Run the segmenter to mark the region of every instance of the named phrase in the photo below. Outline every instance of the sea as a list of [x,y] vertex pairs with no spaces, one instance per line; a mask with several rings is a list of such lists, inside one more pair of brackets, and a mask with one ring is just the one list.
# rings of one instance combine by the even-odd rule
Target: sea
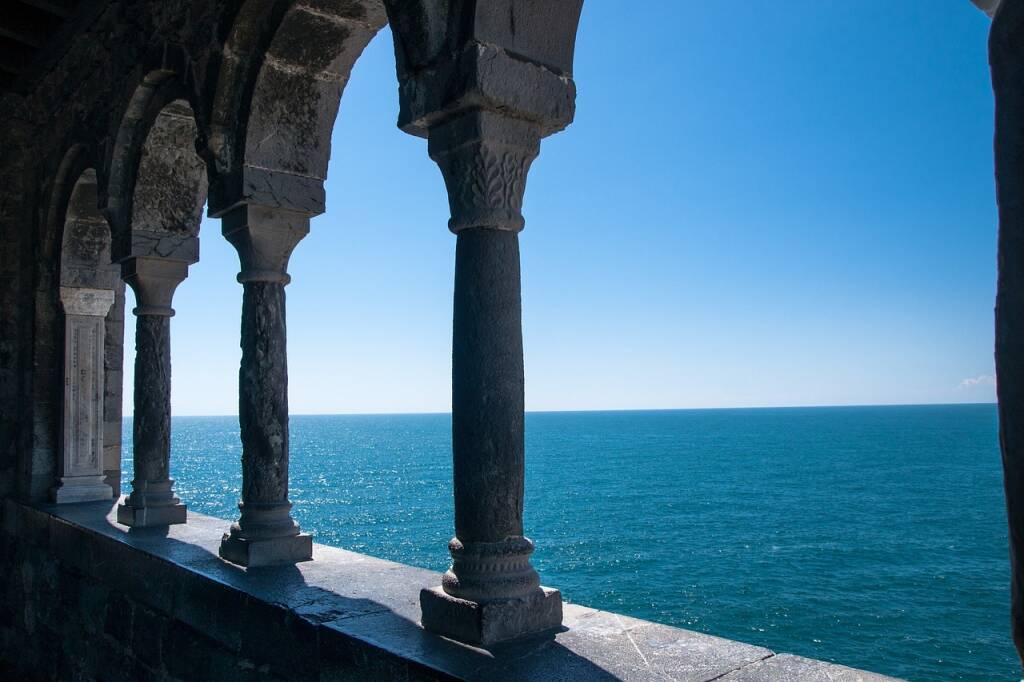
[[[955,405],[527,413],[525,530],[536,545],[534,561],[544,584],[559,588],[567,601],[913,680],[1021,680],[1021,672],[1010,638],[1008,545],[995,405]],[[291,495],[296,519],[318,542],[439,571],[448,568],[447,542],[453,534],[451,480],[450,414],[291,416]],[[193,511],[228,519],[237,517],[241,451],[237,417],[174,417],[172,424],[172,472],[179,495]],[[125,420],[125,488],[131,477],[131,420]]]

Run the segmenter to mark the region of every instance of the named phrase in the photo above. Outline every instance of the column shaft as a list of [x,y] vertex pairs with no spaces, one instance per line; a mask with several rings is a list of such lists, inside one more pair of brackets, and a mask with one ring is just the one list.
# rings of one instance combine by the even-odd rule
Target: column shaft
[[524,387],[518,234],[509,230],[467,229],[457,236],[454,299],[452,393],[455,519],[456,535],[461,542],[498,542],[523,535],[524,453]]
[[173,492],[174,481],[170,477],[171,397],[170,318],[174,310],[142,304],[136,310],[136,350],[134,382],[133,445],[133,470],[132,491],[118,508],[118,522],[133,527],[161,526],[187,522],[187,508]]
[[169,475],[170,429],[170,317],[162,315],[138,315],[136,322],[136,351],[134,377],[133,456],[134,482],[152,482],[168,480]]
[[291,507],[288,496],[289,434],[285,291],[283,282],[250,281],[244,283],[241,334],[242,355],[239,376],[239,413],[243,453],[242,457],[243,481],[240,527],[240,534],[255,537],[294,536],[300,532],[289,513]]

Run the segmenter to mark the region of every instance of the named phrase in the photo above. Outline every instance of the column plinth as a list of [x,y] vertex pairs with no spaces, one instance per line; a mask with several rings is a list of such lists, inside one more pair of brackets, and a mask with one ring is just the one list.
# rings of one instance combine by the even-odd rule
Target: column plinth
[[175,314],[171,304],[176,287],[187,277],[188,263],[177,260],[140,256],[122,260],[122,276],[135,293],[138,306],[132,310],[136,317],[136,351],[134,377],[133,451],[133,469],[132,492],[123,498],[117,509],[117,522],[132,527],[146,527],[185,523],[187,519],[187,508],[173,492],[174,481],[170,477],[171,392],[170,319]]
[[473,111],[430,130],[429,149],[445,179],[452,216],[448,226],[457,236],[454,295],[452,412],[455,536],[448,545],[453,561],[440,586],[421,591],[422,624],[427,629],[465,642],[486,645],[555,629],[561,625],[562,605],[559,591],[541,587],[539,577],[529,561],[534,547],[523,530],[524,458],[524,386],[521,317],[519,233],[525,223],[520,212],[528,167],[539,151],[540,130],[534,124],[483,111]]
[[285,286],[290,280],[285,269],[292,250],[308,232],[309,217],[302,214],[243,204],[223,215],[223,233],[238,251],[242,269],[237,278],[243,286],[241,333],[242,358],[239,373],[239,415],[242,445],[242,499],[239,505],[240,517],[223,537],[219,553],[226,560],[249,567],[293,563],[312,559],[312,540],[310,534],[302,533],[292,517],[288,491],[289,439],[288,420]]

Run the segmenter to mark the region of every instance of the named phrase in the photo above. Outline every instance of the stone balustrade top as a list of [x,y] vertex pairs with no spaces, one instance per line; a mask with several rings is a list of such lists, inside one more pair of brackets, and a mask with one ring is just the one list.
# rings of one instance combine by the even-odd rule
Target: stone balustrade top
[[439,584],[440,574],[327,546],[316,545],[314,562],[246,570],[217,558],[225,521],[191,512],[188,524],[128,531],[116,523],[112,503],[31,508],[9,501],[3,511],[6,530],[41,533],[59,561],[69,564],[228,648],[267,667],[270,673],[290,679],[349,679],[353,666],[376,678],[495,680],[662,680],[748,682],[757,680],[815,682],[881,682],[892,678],[581,606],[566,603],[563,632],[485,649],[470,647],[424,631],[419,624],[419,589]]

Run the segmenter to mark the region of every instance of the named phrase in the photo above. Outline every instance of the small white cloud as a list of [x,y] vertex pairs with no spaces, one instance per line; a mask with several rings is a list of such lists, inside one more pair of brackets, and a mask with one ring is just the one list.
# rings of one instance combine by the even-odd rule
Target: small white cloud
[[996,385],[996,378],[992,375],[979,375],[979,376],[962,380],[958,386],[959,390],[973,389],[973,388]]

